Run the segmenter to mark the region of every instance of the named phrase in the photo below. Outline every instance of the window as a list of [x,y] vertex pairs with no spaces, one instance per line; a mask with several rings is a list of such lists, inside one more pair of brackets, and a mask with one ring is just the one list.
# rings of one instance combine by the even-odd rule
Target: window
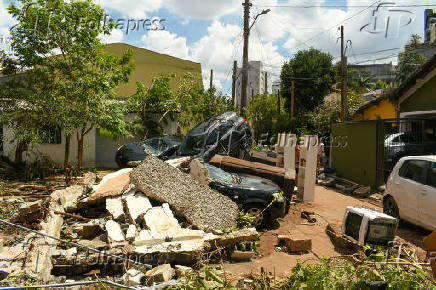
[[427,176],[427,180],[426,184],[435,188],[436,188],[436,162],[431,162],[431,163],[428,170]]
[[56,128],[49,127],[45,127],[41,130],[40,131],[41,143],[44,144],[61,144],[61,130]]
[[427,161],[419,160],[407,160],[400,169],[399,172],[399,176],[408,179],[424,184],[425,183],[424,178],[424,174],[428,163]]

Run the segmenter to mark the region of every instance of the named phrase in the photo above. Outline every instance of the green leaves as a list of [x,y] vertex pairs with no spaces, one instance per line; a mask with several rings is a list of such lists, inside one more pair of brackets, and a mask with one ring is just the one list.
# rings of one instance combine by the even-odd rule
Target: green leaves
[[294,58],[282,66],[281,78],[281,91],[286,100],[285,109],[288,113],[290,110],[291,84],[293,80],[295,84],[295,92],[294,111],[298,116],[313,111],[318,105],[322,103],[324,97],[330,90],[335,81],[335,73],[332,64],[333,57],[329,54],[312,48],[307,50],[299,51]]
[[400,53],[398,67],[396,71],[396,81],[400,84],[404,83],[420,66],[425,63],[426,57],[421,55],[417,53],[417,48],[419,48],[421,44],[421,38],[419,35],[413,34],[408,42],[405,47],[405,52]]

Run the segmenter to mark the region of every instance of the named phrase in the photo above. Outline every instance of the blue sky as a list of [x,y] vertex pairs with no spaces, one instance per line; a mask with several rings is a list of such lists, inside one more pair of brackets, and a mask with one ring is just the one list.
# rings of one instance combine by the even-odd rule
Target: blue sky
[[[397,56],[413,32],[423,36],[423,21],[424,9],[433,7],[411,7],[416,4],[426,5],[433,4],[430,0],[399,1],[334,0],[252,0],[251,17],[267,8],[271,9],[270,13],[261,16],[251,30],[249,60],[261,60],[276,79],[279,75],[281,65],[292,57],[297,51],[311,47],[330,53],[337,58],[341,52],[337,39],[339,33],[337,26],[345,25],[345,39],[352,41],[347,50],[349,63],[384,63],[397,61]],[[103,38],[105,42],[124,42],[140,47],[201,63],[205,85],[209,82],[209,70],[214,69],[214,85],[225,93],[229,93],[231,86],[231,68],[235,59],[241,65],[242,47],[242,0],[94,0],[101,5],[112,18],[119,19],[165,19],[165,30],[149,31],[142,29],[133,31],[128,34],[121,30],[114,30],[111,36]],[[8,28],[13,22],[8,16],[5,8],[10,1],[0,0],[0,34],[8,34]]]

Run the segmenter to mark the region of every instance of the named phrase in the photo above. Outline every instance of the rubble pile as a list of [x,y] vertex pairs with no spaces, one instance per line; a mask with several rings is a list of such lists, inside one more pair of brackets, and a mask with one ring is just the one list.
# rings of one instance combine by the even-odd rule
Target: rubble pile
[[[30,233],[21,244],[9,249],[17,262],[14,269],[18,270],[25,260],[33,262],[24,270],[33,273],[44,281],[65,280],[59,277],[84,277],[98,273],[111,274],[115,282],[131,285],[142,285],[168,281],[193,270],[189,266],[196,266],[203,256],[219,247],[229,249],[228,256],[236,261],[249,259],[255,255],[250,244],[260,237],[254,228],[245,229],[229,234],[223,234],[224,230],[232,228],[235,223],[239,213],[237,205],[228,198],[206,186],[202,186],[189,175],[162,161],[150,156],[136,169],[123,169],[105,176],[98,185],[74,186],[53,192],[46,207],[41,206],[41,202],[26,204],[20,211],[15,220],[22,225],[26,219],[38,224],[41,232],[61,239],[55,240]],[[21,252],[29,246],[33,247],[27,254]]]
[[170,204],[177,214],[184,217],[193,225],[203,230],[218,232],[223,231],[229,228],[235,223],[238,216],[238,207],[231,199],[205,186],[198,184],[192,177],[169,165],[153,156],[149,155],[138,167],[134,169],[131,175],[132,183],[148,197],[161,202]]

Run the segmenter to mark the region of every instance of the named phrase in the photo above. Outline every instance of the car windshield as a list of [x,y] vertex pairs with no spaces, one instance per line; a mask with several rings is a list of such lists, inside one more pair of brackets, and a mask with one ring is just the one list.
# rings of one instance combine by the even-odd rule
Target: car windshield
[[202,135],[198,136],[187,136],[180,147],[179,155],[182,156],[191,156],[196,155],[200,153],[202,149],[205,135]]
[[154,156],[158,156],[165,152],[165,151],[169,149],[169,144],[160,138],[150,138],[152,139],[148,139],[143,142],[142,145],[145,151],[148,152]]
[[233,182],[233,178],[232,174],[229,173],[224,171],[221,169],[211,165],[207,163],[205,163],[205,167],[207,168],[209,172],[209,176],[215,181],[222,182],[220,183],[232,184]]

